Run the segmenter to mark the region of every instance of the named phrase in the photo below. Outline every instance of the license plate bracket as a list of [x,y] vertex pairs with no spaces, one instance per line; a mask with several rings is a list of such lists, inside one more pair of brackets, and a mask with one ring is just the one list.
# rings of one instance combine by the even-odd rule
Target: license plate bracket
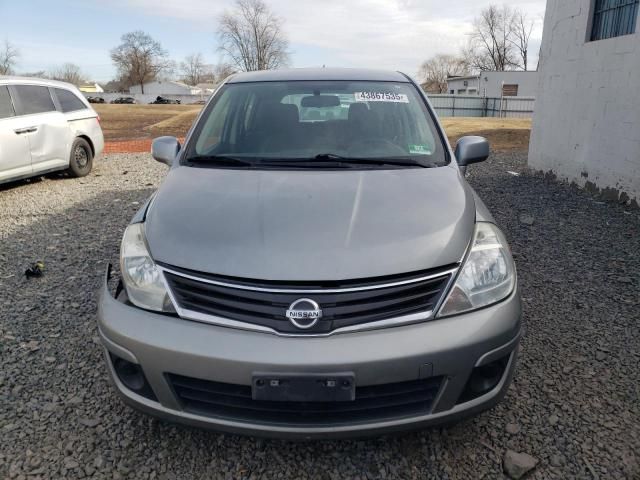
[[252,379],[252,398],[259,401],[302,402],[346,402],[355,400],[355,377],[353,373],[320,374],[289,374],[267,373],[255,373]]

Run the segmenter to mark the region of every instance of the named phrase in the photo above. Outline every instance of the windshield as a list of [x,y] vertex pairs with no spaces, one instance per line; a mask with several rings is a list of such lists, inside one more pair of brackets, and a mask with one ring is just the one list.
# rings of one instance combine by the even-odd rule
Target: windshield
[[360,159],[368,169],[377,164],[405,166],[438,166],[447,163],[442,143],[423,99],[415,87],[409,83],[349,81],[292,81],[288,82],[266,82],[227,84],[217,94],[196,126],[186,157],[187,162],[199,160],[198,164],[234,160],[235,166],[266,165],[275,161],[292,165],[297,161],[307,166],[310,161],[341,162]]

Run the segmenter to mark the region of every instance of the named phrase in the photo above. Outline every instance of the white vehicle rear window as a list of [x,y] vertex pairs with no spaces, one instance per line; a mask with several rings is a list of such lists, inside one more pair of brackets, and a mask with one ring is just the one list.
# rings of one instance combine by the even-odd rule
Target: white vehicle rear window
[[62,110],[64,113],[87,109],[87,107],[75,94],[70,91],[63,89],[55,88],[54,91]]
[[14,99],[16,102],[17,115],[25,115],[50,112],[56,110],[48,88],[43,86],[27,85],[14,85],[14,90],[17,94],[17,98]]
[[6,86],[0,86],[0,119],[11,117],[15,115],[12,104],[8,89]]

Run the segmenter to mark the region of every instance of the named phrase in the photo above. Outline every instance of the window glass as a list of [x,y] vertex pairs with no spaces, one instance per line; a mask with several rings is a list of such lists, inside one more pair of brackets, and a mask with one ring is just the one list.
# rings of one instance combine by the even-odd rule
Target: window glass
[[591,41],[606,39],[634,33],[637,21],[638,13],[640,6],[640,0],[596,0],[594,6],[593,19],[591,35]]
[[6,118],[14,116],[14,112],[10,96],[9,95],[8,88],[5,86],[0,86],[0,119]]
[[24,115],[49,112],[56,110],[48,88],[43,86],[25,85],[16,85],[14,87],[17,94],[16,108],[19,115]]
[[415,87],[410,83],[351,81],[292,81],[288,82],[265,82],[226,84],[209,107],[194,132],[195,144],[191,144],[187,156],[232,155],[236,157],[295,160],[307,160],[319,155],[330,154],[354,158],[410,157],[430,163],[446,163],[444,149],[424,101]]
[[87,109],[87,107],[75,94],[70,91],[63,89],[55,88],[54,91],[62,110],[63,113],[70,112],[85,109]]

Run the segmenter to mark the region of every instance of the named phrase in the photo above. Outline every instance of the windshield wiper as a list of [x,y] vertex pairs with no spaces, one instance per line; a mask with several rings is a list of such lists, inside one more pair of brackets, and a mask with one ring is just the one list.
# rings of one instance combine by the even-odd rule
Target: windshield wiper
[[264,158],[241,157],[230,155],[201,155],[189,157],[185,160],[187,163],[217,166],[240,167],[252,168],[257,166],[265,168],[273,167],[304,168],[320,167],[325,168],[353,168],[359,166],[383,165],[402,167],[414,167],[431,168],[439,165],[432,163],[424,163],[419,159],[396,157],[346,157],[331,153],[322,153],[314,157],[290,158]]
[[321,153],[316,155],[313,159],[314,160],[318,160],[322,161],[325,160],[339,160],[337,161],[347,160],[348,158],[337,154],[329,153]]
[[425,163],[420,160],[421,159],[396,157],[345,157],[337,154],[329,153],[323,153],[315,156],[313,160],[322,161],[333,161],[355,165],[382,165],[405,166],[416,166],[426,168],[432,168],[438,166],[436,163]]
[[194,164],[210,164],[230,166],[238,166],[253,167],[260,163],[261,159],[251,159],[242,157],[238,157],[230,155],[197,155],[199,156],[187,157],[186,162]]

